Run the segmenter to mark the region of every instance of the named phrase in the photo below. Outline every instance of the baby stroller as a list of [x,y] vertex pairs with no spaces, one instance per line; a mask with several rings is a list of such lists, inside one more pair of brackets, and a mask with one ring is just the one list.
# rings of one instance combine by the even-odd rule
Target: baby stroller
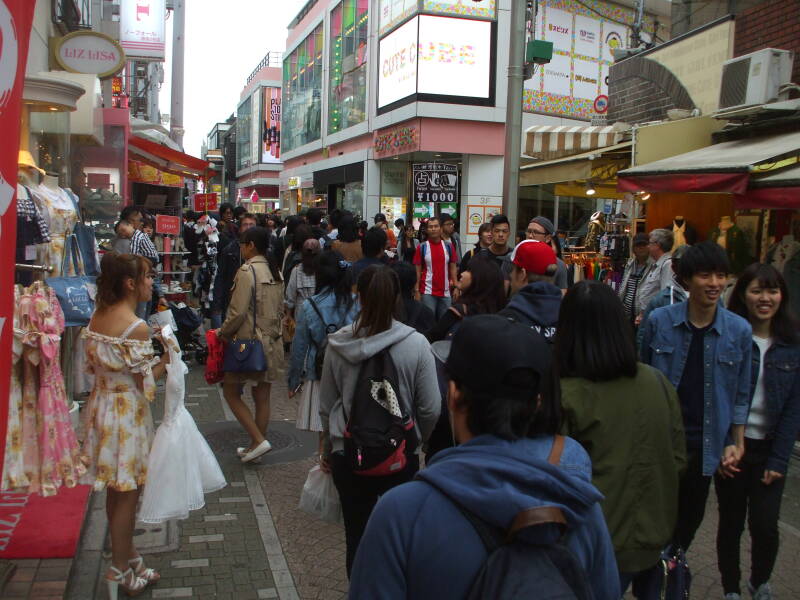
[[177,326],[176,337],[180,345],[182,352],[187,359],[192,357],[201,365],[205,364],[207,353],[207,349],[201,340],[200,334],[196,332],[202,323],[202,318],[198,312],[182,303],[169,302],[169,307],[171,310]]

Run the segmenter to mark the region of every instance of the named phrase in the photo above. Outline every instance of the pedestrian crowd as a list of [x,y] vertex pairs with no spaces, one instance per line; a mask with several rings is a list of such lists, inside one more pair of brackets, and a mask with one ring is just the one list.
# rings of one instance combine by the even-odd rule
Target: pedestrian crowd
[[[789,459],[800,428],[800,338],[783,277],[772,265],[752,264],[728,287],[732,272],[725,250],[711,241],[673,249],[672,231],[661,229],[635,236],[618,293],[598,280],[569,284],[554,223],[542,216],[531,220],[518,244],[509,246],[510,223],[502,214],[481,225],[476,246],[465,249],[450,214],[423,220],[418,227],[377,214],[371,226],[347,211],[310,209],[305,216],[252,215],[225,204],[220,208],[213,303],[205,316],[243,362],[223,375],[223,396],[252,442],[236,451],[245,464],[271,450],[268,434],[271,386],[285,369],[290,397],[297,400],[297,428],[319,433],[319,468],[331,477],[339,498],[346,537],[346,564],[351,598],[511,598],[533,586],[545,597],[620,599],[630,587],[635,598],[658,598],[662,586],[688,588],[685,557],[703,520],[712,480],[718,497],[717,556],[725,600],[738,600],[744,588],[757,600],[773,598],[769,582],[779,548],[778,519]],[[115,254],[104,258],[98,309],[90,328],[132,351],[149,336],[140,320],[164,296],[153,292],[151,269],[158,256],[146,235],[147,218],[127,208],[116,229]],[[158,578],[133,548],[131,517],[140,480],[109,495],[113,559],[108,578],[133,593]],[[751,570],[742,582],[740,540],[747,519],[752,543]],[[148,379],[162,374],[162,365],[133,376],[131,387],[146,396]],[[251,385],[255,412],[241,399],[245,385]]]

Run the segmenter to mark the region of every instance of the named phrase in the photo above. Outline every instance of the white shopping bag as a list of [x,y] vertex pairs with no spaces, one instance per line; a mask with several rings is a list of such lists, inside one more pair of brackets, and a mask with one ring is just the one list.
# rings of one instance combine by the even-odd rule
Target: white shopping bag
[[330,523],[342,523],[342,514],[340,500],[331,474],[323,472],[317,464],[309,472],[307,479],[303,487],[298,508]]
[[171,326],[173,331],[177,331],[177,326],[171,309],[160,311],[153,314],[148,318],[148,325],[153,329],[161,329],[167,325]]

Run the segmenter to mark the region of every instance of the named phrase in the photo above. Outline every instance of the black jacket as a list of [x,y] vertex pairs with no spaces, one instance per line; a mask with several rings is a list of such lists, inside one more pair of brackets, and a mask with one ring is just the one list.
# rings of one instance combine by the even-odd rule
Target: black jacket
[[553,343],[557,325],[562,295],[561,290],[551,283],[543,282],[535,282],[528,284],[513,295],[508,305],[502,310],[498,314],[534,328],[539,333],[543,336],[548,343]]

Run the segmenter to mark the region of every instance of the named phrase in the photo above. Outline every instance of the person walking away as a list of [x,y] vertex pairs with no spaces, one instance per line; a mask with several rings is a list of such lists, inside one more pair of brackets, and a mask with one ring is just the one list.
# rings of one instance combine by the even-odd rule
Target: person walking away
[[158,581],[159,573],[145,567],[141,556],[134,546],[133,536],[138,499],[146,481],[149,450],[153,440],[153,427],[150,404],[155,398],[156,388],[155,380],[163,377],[170,355],[166,352],[155,365],[150,328],[135,313],[137,305],[152,295],[153,271],[149,261],[139,255],[107,253],[101,261],[101,274],[97,280],[97,307],[88,326],[81,334],[85,342],[87,367],[95,376],[95,382],[84,412],[84,436],[82,452],[88,463],[87,483],[91,483],[95,491],[106,491],[106,513],[108,517],[111,546],[111,564],[105,576],[110,598],[117,598],[119,588],[131,595],[142,592],[147,585]]
[[619,290],[619,295],[624,307],[627,316],[632,325],[635,325],[638,316],[636,298],[640,283],[644,275],[653,263],[650,257],[648,236],[643,233],[639,233],[634,236],[632,248],[632,256],[627,262],[624,268],[622,281]]
[[320,246],[325,243],[324,239],[327,234],[327,229],[322,226],[323,211],[318,208],[310,208],[307,214],[307,222],[314,238],[320,241]]
[[687,292],[679,275],[680,262],[685,252],[690,246],[685,245],[677,248],[672,254],[671,264],[673,272],[674,285],[669,285],[656,294],[650,301],[641,317],[641,321],[636,329],[636,336],[637,352],[641,353],[642,341],[644,329],[644,325],[652,311],[658,308],[686,301],[688,297]]
[[[235,276],[242,264],[242,260],[239,243],[234,240],[218,252],[217,259],[218,267],[214,282],[214,298],[212,307],[211,324],[212,328],[219,328],[226,315]],[[246,212],[239,220],[239,229],[240,235],[257,225],[255,215]]]
[[655,229],[649,233],[649,245],[650,257],[654,262],[644,273],[637,290],[636,303],[636,310],[637,318],[635,325],[640,325],[641,318],[651,299],[667,286],[676,286],[671,265],[672,256],[671,251],[673,244],[673,233],[666,229]]
[[523,240],[514,250],[511,257],[512,267],[509,282],[512,296],[507,306],[499,312],[500,315],[532,328],[549,343],[553,344],[556,333],[562,296],[562,290],[554,285],[554,276],[558,272],[557,257],[551,246],[546,243],[534,240]]
[[281,271],[284,281],[288,281],[290,277],[293,268],[302,262],[303,252],[303,246],[306,240],[315,238],[310,227],[304,223],[296,227],[292,236],[290,245],[284,258]]
[[536,216],[528,225],[526,231],[526,239],[534,240],[543,242],[550,246],[556,254],[557,260],[557,268],[553,282],[561,291],[562,295],[566,293],[569,286],[568,281],[568,271],[565,263],[561,258],[560,247],[556,235],[556,231],[552,221],[543,216]]
[[343,216],[348,213],[337,208],[335,208],[328,214],[328,224],[327,231],[321,242],[323,249],[330,249],[332,244],[338,237],[338,230],[340,221]]
[[339,225],[337,239],[332,242],[331,247],[333,250],[340,253],[347,262],[354,263],[361,259],[364,255],[356,221],[353,215],[347,214],[340,219]]
[[296,317],[304,301],[315,293],[317,288],[315,276],[315,257],[320,254],[320,242],[314,238],[309,238],[304,243],[302,249],[302,261],[293,268],[285,289],[285,303],[284,326],[288,326],[295,321]]
[[593,483],[605,497],[601,503],[614,546],[622,594],[633,583],[634,596],[641,597],[664,548],[671,541],[677,520],[679,480],[686,465],[686,450],[680,406],[675,389],[657,369],[638,362],[632,332],[622,303],[609,286],[595,281],[581,281],[571,288],[562,302],[555,342],[555,364],[561,379],[561,400],[564,413],[562,432],[581,443],[591,458]]
[[[390,389],[382,388],[384,392],[397,399],[395,411],[399,411],[404,424],[413,419],[413,431],[408,434],[420,444],[427,439],[438,418],[440,403],[433,356],[426,338],[399,321],[399,282],[393,271],[387,266],[370,266],[360,276],[356,285],[361,310],[355,323],[329,336],[321,380],[320,412],[325,440],[321,466],[324,471],[331,472],[341,501],[345,529],[348,577],[351,572],[354,557],[369,516],[379,497],[395,486],[410,480],[419,468],[419,459],[415,451],[406,447],[405,466],[389,475],[373,476],[355,471],[352,466],[357,458],[345,450],[345,436],[355,424],[349,421],[353,414],[355,394],[364,387],[360,375],[362,366],[382,362],[385,367],[391,364],[396,372],[396,381],[391,381]],[[413,439],[406,438],[406,442],[416,447]]]
[[414,298],[416,285],[416,269],[408,262],[399,262],[391,265],[392,270],[397,274],[399,280],[401,300],[403,305],[403,317],[399,320],[424,335],[433,327],[436,321],[433,312],[419,301]]
[[418,247],[413,260],[417,272],[419,300],[434,312],[435,318],[440,319],[451,305],[451,289],[455,288],[457,277],[457,269],[455,253],[451,244],[441,240],[441,225],[438,217],[431,217],[426,224],[427,239]]
[[414,229],[413,225],[407,225],[401,232],[398,242],[398,257],[399,261],[413,264],[413,260],[416,250],[420,243],[416,237],[416,233]]
[[387,236],[390,248],[397,248],[397,241],[396,236],[389,224],[386,217],[383,213],[377,213],[374,218],[374,226],[381,227],[379,226],[385,225],[385,229]]
[[[358,313],[358,305],[352,291],[352,269],[335,250],[314,254],[313,262],[316,286],[315,293],[304,302],[296,307],[297,327],[291,350],[288,378],[288,393],[290,400],[299,394],[296,427],[301,430],[322,432],[322,424],[319,413],[320,383],[322,360],[326,351],[328,335],[355,321]],[[323,452],[322,439],[320,435],[320,456]]]
[[[600,507],[602,496],[591,483],[591,462],[585,450],[573,439],[557,437],[561,413],[551,363],[551,351],[541,337],[527,327],[496,315],[479,315],[465,321],[450,341],[436,342],[433,349],[444,362],[448,380],[448,403],[458,446],[435,456],[413,481],[384,493],[373,512],[356,555],[348,597],[390,600],[468,599],[473,582],[487,559],[487,550],[473,522],[485,523],[501,533],[507,531],[521,510],[549,506],[566,518],[564,542],[581,567],[593,600],[620,600],[619,579],[610,538]],[[549,529],[524,532],[540,543],[550,544],[561,537],[562,530]],[[542,586],[556,578],[541,579]],[[525,574],[509,573],[516,580]],[[527,544],[517,542],[514,546],[524,548]]]
[[379,226],[373,226],[367,233],[363,241],[364,257],[353,263],[353,278],[356,282],[360,273],[370,266],[384,264],[384,257],[387,240],[386,230]]
[[457,263],[460,263],[462,255],[462,249],[460,236],[455,230],[455,222],[452,216],[446,213],[442,213],[440,219],[442,231],[442,239],[446,242],[450,242],[454,247]]
[[478,241],[475,246],[464,254],[459,265],[459,274],[467,269],[467,267],[471,258],[484,249],[488,249],[492,242],[491,223],[484,223],[479,226],[478,233]]
[[718,470],[714,478],[719,510],[717,541],[718,564],[726,600],[741,600],[740,540],[747,515],[751,540],[751,574],[746,586],[755,600],[769,600],[773,597],[769,583],[779,548],[778,520],[790,456],[800,428],[800,344],[798,324],[791,312],[788,289],[782,274],[771,265],[753,264],[744,271],[737,281],[729,302],[729,309],[750,322],[753,331],[752,346],[751,405],[745,429],[745,454],[738,471],[730,468]]
[[488,259],[478,258],[470,263],[469,270],[461,274],[461,295],[444,313],[427,335],[430,342],[438,341],[451,336],[464,319],[480,314],[493,314],[503,309],[506,303],[506,297],[502,275]]
[[[283,286],[281,275],[268,250],[269,233],[265,228],[253,227],[241,235],[240,246],[245,264],[240,268],[236,275],[226,318],[217,334],[230,344],[237,339],[251,339],[255,336],[261,340],[268,368],[262,372],[224,372],[223,394],[232,412],[251,438],[250,447],[237,449],[242,462],[250,462],[271,449],[271,444],[265,439],[269,422],[271,383],[275,381],[283,363],[283,349],[281,341]],[[242,399],[243,386],[249,382],[252,386],[252,394],[255,410],[255,417]],[[252,303],[255,293],[255,311]]]
[[645,325],[641,351],[641,361],[660,370],[677,390],[680,402],[687,447],[687,468],[680,480],[677,525],[673,539],[684,551],[688,549],[703,519],[711,478],[718,467],[729,469],[736,468],[744,453],[744,432],[750,401],[752,330],[747,320],[718,305],[731,268],[725,250],[711,242],[702,242],[687,249],[680,263],[679,275],[689,292],[689,299],[685,302],[659,308],[652,312]]

